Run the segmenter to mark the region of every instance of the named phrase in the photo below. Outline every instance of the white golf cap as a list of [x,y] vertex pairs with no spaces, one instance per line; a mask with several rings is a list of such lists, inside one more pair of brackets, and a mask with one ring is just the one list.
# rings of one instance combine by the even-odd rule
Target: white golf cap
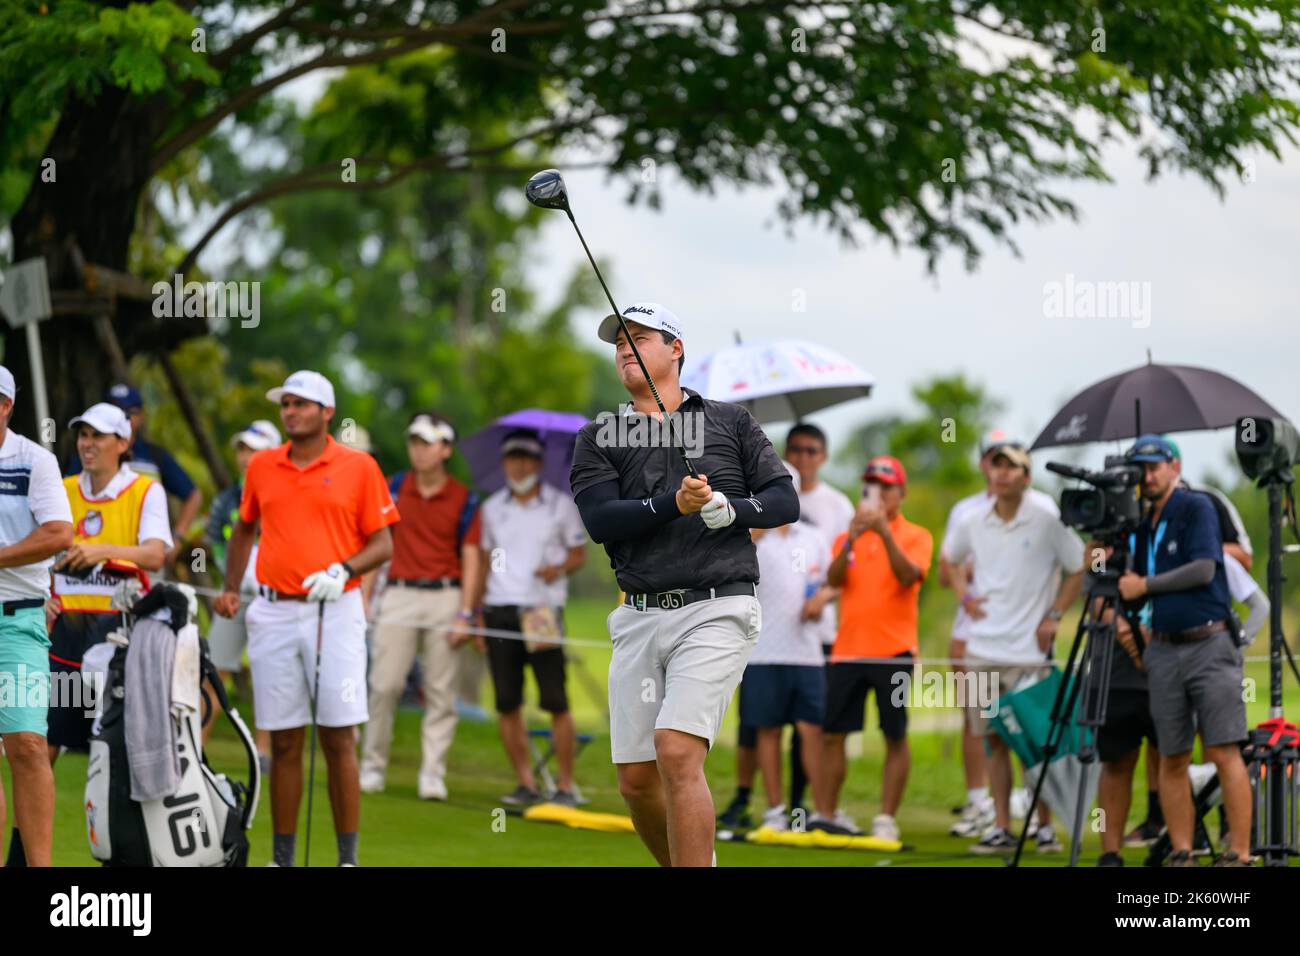
[[[676,338],[684,340],[681,322],[675,314],[658,303],[648,302],[639,302],[628,306],[621,312],[624,320],[669,333]],[[600,339],[609,343],[615,343],[620,330],[619,315],[611,314],[603,319],[597,332]]]
[[446,422],[435,421],[432,417],[426,414],[418,414],[409,424],[406,432],[407,436],[415,436],[431,444],[439,441],[453,443],[456,437],[454,428]]
[[103,402],[93,405],[83,413],[70,421],[69,428],[74,428],[81,423],[87,424],[101,434],[113,434],[126,439],[131,439],[131,428],[129,419],[122,409],[110,403]]
[[6,397],[12,400],[16,397],[16,385],[15,380],[11,372],[5,366],[0,366],[0,397]]
[[335,407],[335,398],[333,386],[326,377],[317,372],[309,370],[300,370],[288,376],[283,386],[270,389],[267,393],[267,399],[278,404],[284,394],[289,394],[318,403],[326,407]]
[[237,445],[242,444],[255,451],[259,451],[278,446],[281,442],[281,437],[277,428],[269,420],[256,420],[232,438],[232,444]]

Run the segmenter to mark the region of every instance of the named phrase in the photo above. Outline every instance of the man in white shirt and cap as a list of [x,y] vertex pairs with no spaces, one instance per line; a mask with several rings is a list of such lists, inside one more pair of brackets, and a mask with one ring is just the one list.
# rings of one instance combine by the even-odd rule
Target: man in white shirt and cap
[[[15,380],[7,368],[0,366],[0,738],[12,777],[15,829],[12,851],[32,866],[50,866],[54,796],[54,782],[46,745],[46,710],[50,691],[49,646],[44,609],[49,593],[49,570],[54,554],[72,545],[72,516],[55,457],[47,450],[8,428],[16,395]],[[4,826],[4,789],[0,785],[0,836]],[[26,845],[17,839],[19,829],[27,834]]]

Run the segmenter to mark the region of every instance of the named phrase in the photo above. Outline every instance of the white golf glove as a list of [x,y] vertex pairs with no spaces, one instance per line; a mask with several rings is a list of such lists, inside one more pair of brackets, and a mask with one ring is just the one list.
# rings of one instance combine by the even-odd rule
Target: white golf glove
[[325,569],[312,574],[303,580],[302,586],[308,589],[307,600],[319,602],[337,600],[342,594],[349,577],[347,569],[339,562],[335,562]]
[[723,493],[715,490],[709,502],[701,508],[700,514],[706,527],[714,530],[727,527],[735,521],[736,515],[734,508]]

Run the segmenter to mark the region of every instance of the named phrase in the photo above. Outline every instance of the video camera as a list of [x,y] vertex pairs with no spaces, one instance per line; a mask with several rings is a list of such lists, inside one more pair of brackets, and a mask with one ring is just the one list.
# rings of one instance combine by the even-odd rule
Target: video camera
[[1293,425],[1286,419],[1244,417],[1237,419],[1235,433],[1235,450],[1240,464],[1247,477],[1263,485],[1273,482],[1290,483],[1294,478],[1292,470],[1300,456],[1300,436]]
[[1122,456],[1106,456],[1103,471],[1092,471],[1057,462],[1048,462],[1045,468],[1057,474],[1080,480],[1093,487],[1063,490],[1060,502],[1061,521],[1068,526],[1103,541],[1112,542],[1124,538],[1138,527],[1141,517],[1141,503],[1138,490],[1144,475],[1143,466]]

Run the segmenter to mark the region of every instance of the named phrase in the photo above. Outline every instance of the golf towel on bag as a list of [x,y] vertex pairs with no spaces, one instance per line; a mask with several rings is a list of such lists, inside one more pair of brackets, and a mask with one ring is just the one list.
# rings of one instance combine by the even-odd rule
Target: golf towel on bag
[[[171,719],[173,673],[177,643],[180,637],[161,621],[146,619],[137,622],[131,633],[130,651],[126,658],[125,686],[128,691],[124,704],[125,734],[131,781],[131,799],[139,801],[152,800],[170,796],[175,792],[180,779],[180,763],[176,740],[176,723]],[[193,624],[187,624],[182,633],[195,630]]]

